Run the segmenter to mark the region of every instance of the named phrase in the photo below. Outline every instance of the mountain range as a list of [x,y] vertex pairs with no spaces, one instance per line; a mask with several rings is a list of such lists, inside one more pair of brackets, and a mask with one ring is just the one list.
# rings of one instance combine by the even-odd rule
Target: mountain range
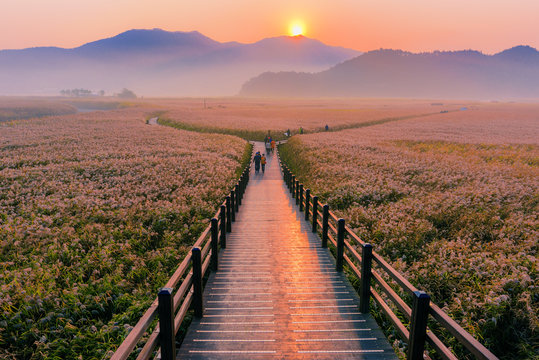
[[539,52],[530,46],[517,46],[493,55],[486,55],[476,51],[433,52],[416,54],[399,50],[379,50],[368,52],[323,71],[315,73],[295,72],[266,72],[248,81],[242,88],[240,95],[286,97],[290,96],[305,97],[387,97],[486,99],[539,99]]
[[321,71],[362,53],[354,50],[326,45],[319,41],[302,36],[269,38],[250,44],[234,42],[217,42],[197,32],[170,32],[159,29],[147,30],[130,30],[113,37],[85,44],[76,48],[40,47],[17,50],[0,50],[0,95],[42,95],[58,94],[61,89],[81,88],[113,92],[125,87],[144,95],[164,95],[187,96],[235,95],[247,80],[266,71],[293,71],[310,72]]
[[95,91],[104,90],[108,95],[126,87],[140,95],[159,96],[226,96],[239,94],[244,96],[299,97],[389,97],[499,99],[539,98],[539,51],[528,46],[518,46],[493,55],[488,55],[472,50],[446,52],[412,53],[400,50],[378,50],[365,53],[346,48],[330,46],[304,36],[267,38],[254,43],[218,42],[198,32],[170,32],[159,29],[146,30],[130,30],[113,37],[88,43],[76,48],[43,47],[0,51],[0,95],[58,95],[62,89],[89,89]]

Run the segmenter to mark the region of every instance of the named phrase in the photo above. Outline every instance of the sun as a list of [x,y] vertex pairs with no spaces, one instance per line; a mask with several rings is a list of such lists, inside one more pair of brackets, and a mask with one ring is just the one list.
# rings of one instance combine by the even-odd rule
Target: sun
[[291,36],[299,36],[304,34],[304,28],[302,24],[298,23],[292,23],[290,27],[289,32]]

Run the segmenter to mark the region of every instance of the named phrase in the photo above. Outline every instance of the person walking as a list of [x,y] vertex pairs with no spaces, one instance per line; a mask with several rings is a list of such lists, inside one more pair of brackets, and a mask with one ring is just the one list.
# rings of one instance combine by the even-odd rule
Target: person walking
[[300,126],[299,131],[300,134],[303,134],[304,132],[303,128]]
[[265,154],[262,154],[261,157],[261,162],[262,172],[265,173],[266,159]]
[[261,156],[259,150],[255,155],[253,161],[255,164],[255,173],[259,173],[261,162]]
[[271,150],[271,140],[268,139],[268,142],[265,143],[266,153],[268,153],[269,154]]
[[271,152],[274,153],[275,151],[276,144],[275,140],[272,140],[271,143]]

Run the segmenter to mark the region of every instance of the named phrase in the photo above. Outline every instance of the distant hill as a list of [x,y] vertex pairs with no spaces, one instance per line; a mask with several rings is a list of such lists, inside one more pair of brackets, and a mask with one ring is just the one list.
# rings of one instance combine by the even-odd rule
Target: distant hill
[[240,94],[248,96],[267,96],[282,97],[286,96],[329,97],[347,96],[378,97],[468,98],[477,99],[503,98],[507,99],[526,98],[539,98],[539,51],[528,46],[518,46],[493,55],[486,55],[473,50],[451,52],[413,53],[397,50],[376,50],[361,55],[319,73],[289,72],[266,72],[248,81],[242,88]]
[[243,44],[235,42],[220,43],[197,32],[169,32],[158,29],[148,30],[131,30],[110,38],[88,43],[73,49],[46,47],[0,51],[0,95],[31,94],[58,94],[61,89],[80,88],[104,90],[108,93],[119,90],[125,87],[143,95],[235,95],[247,80],[265,71],[319,71],[359,55],[359,51],[326,45],[318,41],[301,36],[268,38],[252,44]]

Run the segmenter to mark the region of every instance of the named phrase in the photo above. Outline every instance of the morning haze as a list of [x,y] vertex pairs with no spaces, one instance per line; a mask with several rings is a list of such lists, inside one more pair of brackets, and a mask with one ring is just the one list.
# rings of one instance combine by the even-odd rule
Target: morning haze
[[198,32],[169,32],[159,29],[146,30],[131,30],[110,38],[99,40],[71,49],[51,47],[0,51],[0,95],[56,95],[66,89],[84,88],[111,94],[122,88],[128,88],[143,96],[233,96],[310,97],[399,97],[493,99],[532,99],[539,95],[539,52],[528,46],[518,46],[493,55],[486,55],[476,51],[440,52],[415,54],[398,50],[378,50],[362,54],[355,50],[331,46],[302,35],[268,38],[249,44],[234,42],[220,43]]

